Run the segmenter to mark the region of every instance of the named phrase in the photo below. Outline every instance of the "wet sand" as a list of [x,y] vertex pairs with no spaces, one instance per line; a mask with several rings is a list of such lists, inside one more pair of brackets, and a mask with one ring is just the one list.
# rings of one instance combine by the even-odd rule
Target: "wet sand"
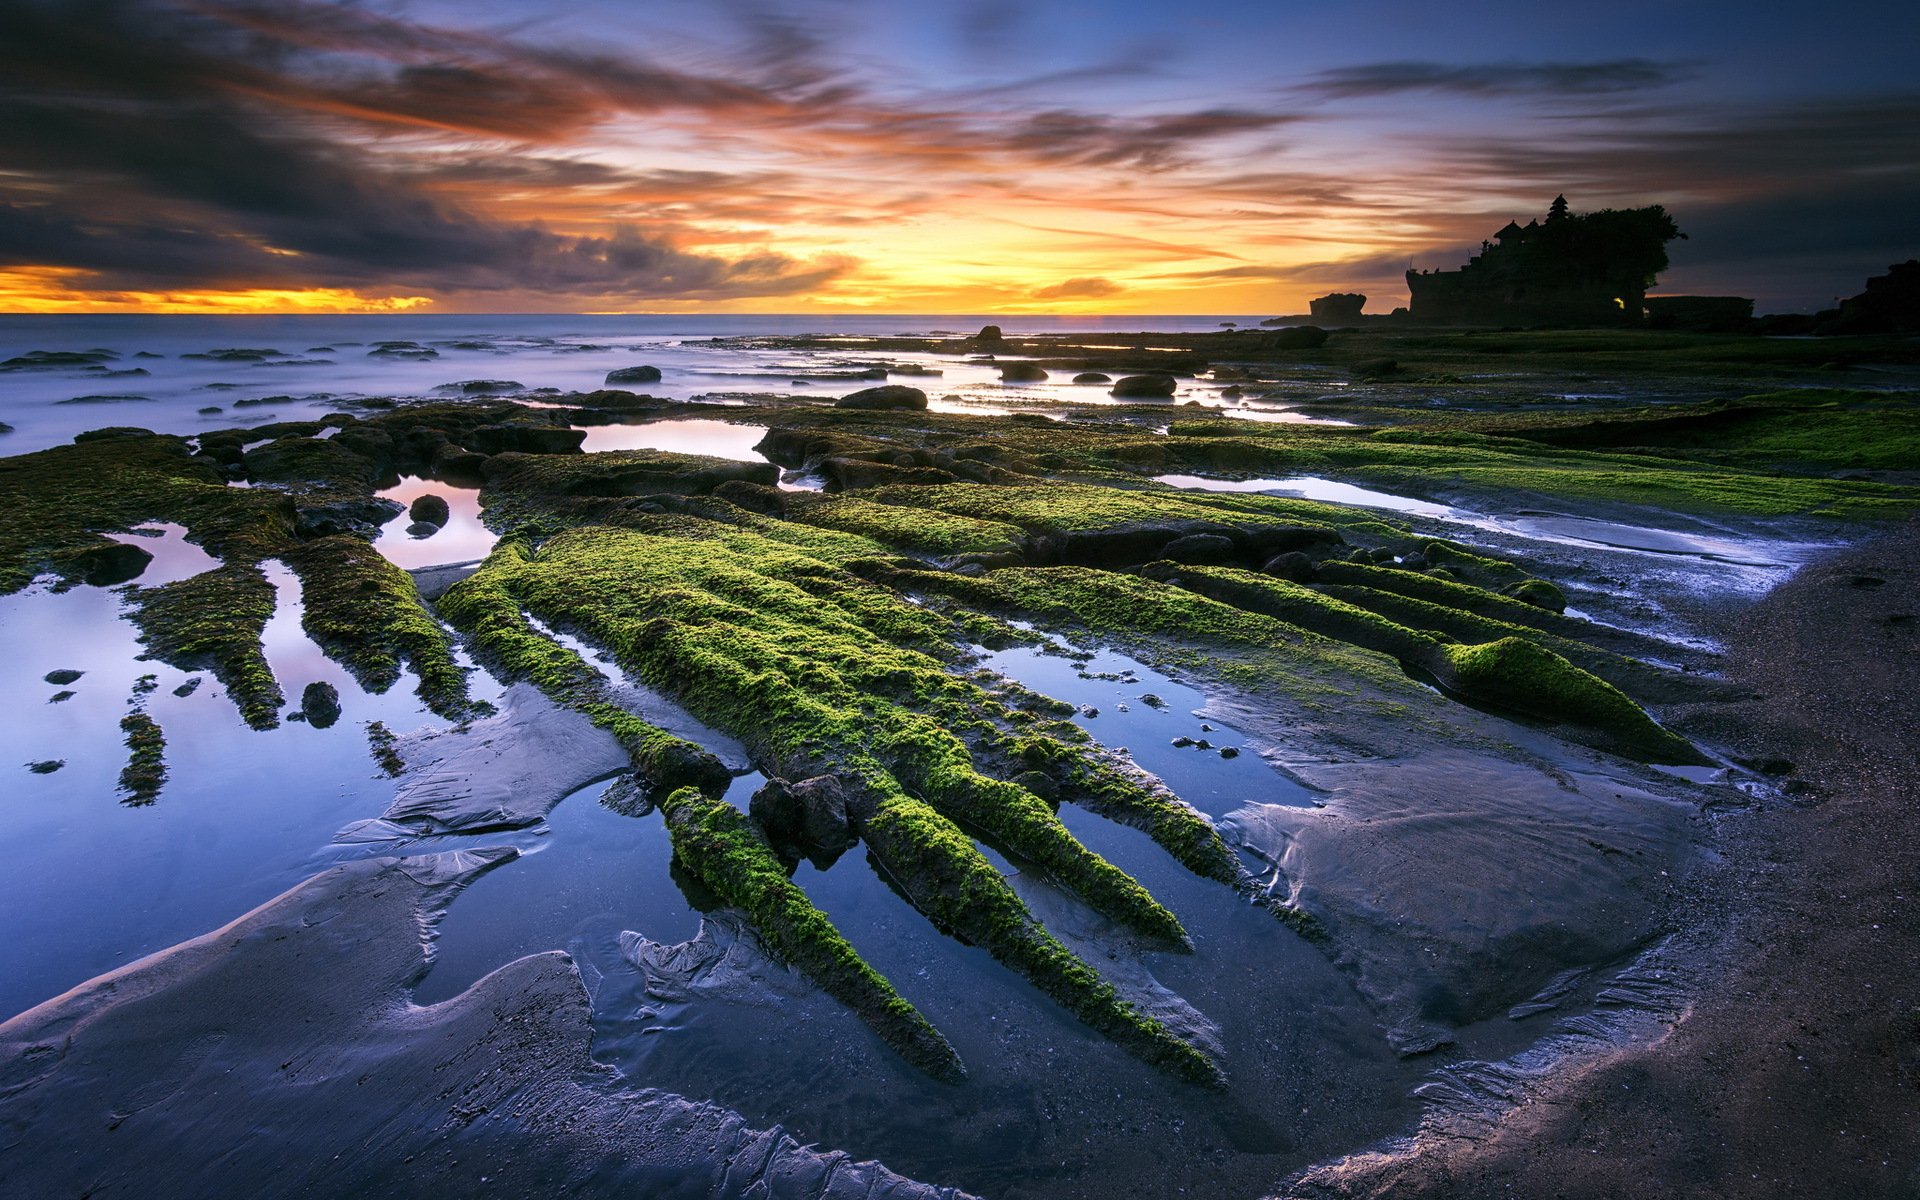
[[1282,1189],[1286,1196],[1445,1197],[1907,1197],[1920,1196],[1920,848],[1912,824],[1920,796],[1920,521],[1816,561],[1758,603],[1727,615],[1728,673],[1758,698],[1696,712],[1689,727],[1769,766],[1782,783],[1778,793],[1718,819],[1726,868],[1701,884],[1696,903],[1721,914],[1690,1014],[1663,1039],[1546,1085],[1482,1140],[1425,1137],[1405,1152],[1369,1156],[1319,1171]]

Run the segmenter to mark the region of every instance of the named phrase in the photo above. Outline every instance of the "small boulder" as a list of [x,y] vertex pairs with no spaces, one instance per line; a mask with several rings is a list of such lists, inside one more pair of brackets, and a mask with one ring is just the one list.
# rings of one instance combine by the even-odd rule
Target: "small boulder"
[[1314,325],[1302,325],[1280,328],[1265,338],[1268,349],[1286,350],[1314,349],[1324,345],[1329,336],[1326,330]]
[[1316,573],[1315,563],[1306,553],[1294,551],[1277,555],[1267,561],[1261,568],[1264,573],[1296,583],[1304,583],[1313,579]]
[[659,368],[649,365],[641,365],[613,370],[607,374],[604,381],[606,385],[639,384],[658,382],[663,378]]
[[1160,399],[1170,398],[1175,394],[1177,382],[1173,376],[1162,374],[1125,376],[1114,383],[1110,394],[1117,398]]
[[1004,340],[1002,330],[998,325],[984,325],[973,340],[980,342],[1000,342]]
[[57,669],[48,673],[44,677],[44,682],[57,686],[64,686],[77,681],[84,675],[84,671],[73,669]]
[[1035,382],[1044,381],[1049,378],[1049,373],[1037,363],[1024,361],[1003,363],[1000,367],[1000,375],[1003,382]]
[[65,558],[59,566],[60,575],[92,586],[107,587],[128,582],[139,577],[153,559],[151,553],[141,547],[118,542],[86,548]]
[[348,499],[297,507],[295,514],[295,533],[304,540],[340,534],[371,536],[377,529],[406,510],[399,502],[380,497],[371,497],[364,499]]
[[467,448],[489,455],[507,452],[539,454],[563,454],[579,452],[587,431],[563,426],[541,425],[508,422],[477,427],[466,438]]
[[1547,580],[1529,579],[1508,586],[1501,592],[1506,596],[1539,608],[1556,613],[1564,613],[1566,606],[1566,597],[1560,588]]
[[332,684],[320,681],[307,684],[302,694],[302,704],[300,712],[314,728],[322,729],[330,727],[338,721],[343,712],[338,691]]
[[34,761],[28,764],[28,769],[33,773],[41,775],[50,774],[64,767],[66,761],[57,759]]
[[426,522],[414,521],[407,526],[406,532],[409,537],[418,540],[428,538],[439,532],[442,526]]
[[1111,376],[1101,372],[1088,371],[1079,373],[1073,377],[1072,382],[1078,384],[1094,384],[1111,382]]
[[843,397],[835,402],[834,407],[841,409],[874,410],[925,410],[928,406],[928,399],[925,393],[919,389],[903,385],[887,385],[861,390]]
[[450,507],[446,499],[436,494],[428,493],[415,498],[409,509],[409,515],[415,523],[423,523],[437,527],[445,525],[450,519]]
[[1236,554],[1236,546],[1230,538],[1218,534],[1196,533],[1176,538],[1166,544],[1161,551],[1162,556],[1175,562],[1193,565],[1220,563],[1232,560]]
[[1400,367],[1396,360],[1389,358],[1376,358],[1356,362],[1351,368],[1352,375],[1358,378],[1369,379],[1387,378],[1400,374]]
[[771,779],[750,797],[749,812],[776,844],[790,845],[810,857],[833,858],[858,843],[848,815],[848,800],[842,783],[833,776],[817,776],[794,784],[779,778]]

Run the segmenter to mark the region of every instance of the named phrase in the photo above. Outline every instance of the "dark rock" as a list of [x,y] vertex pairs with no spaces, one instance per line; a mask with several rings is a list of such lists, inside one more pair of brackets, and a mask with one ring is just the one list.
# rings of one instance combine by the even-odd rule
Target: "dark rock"
[[483,477],[488,456],[478,452],[466,450],[447,443],[434,451],[431,460],[431,472],[435,478],[457,483],[478,483]]
[[1043,381],[1049,378],[1048,372],[1037,363],[1020,361],[1002,364],[1000,368],[1001,379],[1005,382],[1034,382]]
[[175,696],[183,698],[190,696],[196,692],[203,682],[203,678],[199,676],[194,676],[172,690]]
[[751,511],[773,516],[783,516],[786,511],[786,500],[784,495],[777,487],[736,479],[722,483],[712,491],[713,496]]
[[201,415],[215,415],[223,412],[225,410],[220,406],[205,406],[197,409],[197,413]]
[[1376,358],[1356,362],[1351,368],[1351,372],[1355,377],[1369,379],[1390,377],[1396,375],[1401,371],[1396,360],[1389,358]]
[[1193,742],[1194,747],[1201,750],[1209,750],[1214,748],[1208,739],[1198,739]]
[[925,410],[929,404],[926,394],[919,389],[903,385],[887,385],[854,392],[835,401],[834,407],[842,409],[877,410]]
[[58,564],[58,572],[64,578],[99,587],[106,587],[128,582],[140,576],[152,560],[152,554],[142,547],[116,542],[86,548],[67,556]]
[[1240,752],[1237,748],[1231,747],[1221,747],[1218,752],[1222,759],[1233,759],[1238,757]]
[[462,381],[446,385],[440,390],[452,390],[464,395],[495,395],[526,391],[525,385],[517,381],[490,379]]
[[647,395],[619,389],[601,389],[586,393],[568,393],[562,397],[566,402],[580,407],[623,412],[657,410],[669,406],[672,401]]
[[1111,390],[1111,395],[1120,398],[1164,399],[1173,397],[1178,383],[1171,375],[1159,374],[1126,376],[1116,381]]
[[43,775],[50,774],[63,768],[65,764],[64,760],[54,759],[50,760],[41,760],[29,763],[28,768],[32,773]]
[[380,527],[406,510],[399,502],[378,497],[362,499],[343,499],[296,508],[295,531],[301,537],[307,539],[343,534],[370,536]]
[[999,342],[1004,340],[1002,330],[996,325],[985,325],[975,336],[975,340],[981,342]]
[[332,684],[322,681],[308,684],[303,691],[300,712],[313,727],[321,729],[330,727],[338,721],[342,713],[342,707],[337,689]]
[[586,431],[559,426],[538,425],[510,422],[478,427],[466,436],[465,443],[468,448],[489,455],[509,452],[539,454],[565,454],[578,452],[586,437]]
[[62,668],[49,672],[43,677],[45,682],[57,686],[64,686],[75,682],[82,678],[85,672],[77,669],[66,669]]
[[1236,546],[1230,538],[1215,534],[1198,533],[1176,538],[1166,544],[1161,553],[1166,558],[1176,562],[1191,564],[1205,564],[1227,562],[1236,556]]
[[1185,748],[1193,745],[1193,739],[1183,735],[1171,739],[1171,745],[1176,748]]
[[407,527],[406,532],[411,538],[418,540],[427,538],[432,536],[440,531],[441,526],[432,523],[415,521],[410,523]]
[[158,436],[151,430],[139,427],[114,427],[110,426],[80,433],[72,439],[76,445],[90,442],[140,437],[149,437]]
[[777,846],[789,846],[812,858],[834,858],[858,843],[849,818],[847,793],[837,778],[831,776],[817,776],[794,784],[778,778],[771,779],[751,796],[749,812]]
[[1156,694],[1152,693],[1145,693],[1140,698],[1142,703],[1156,709],[1163,709],[1167,707],[1167,702]]
[[77,693],[71,690],[62,690],[49,697],[47,703],[54,704],[64,703],[74,697]]
[[1111,377],[1105,373],[1089,371],[1076,374],[1071,381],[1077,384],[1090,384],[1111,382]]
[[1325,344],[1329,336],[1326,330],[1314,325],[1302,325],[1278,329],[1263,339],[1268,349],[1285,350],[1315,349]]
[[1028,770],[1015,775],[1009,780],[1051,804],[1057,804],[1059,797],[1059,784],[1054,778],[1039,770]]
[[1302,583],[1312,580],[1316,573],[1315,562],[1306,554],[1296,550],[1275,556],[1267,561],[1261,568],[1264,573],[1293,582]]
[[414,522],[443,527],[450,519],[450,506],[446,499],[436,494],[428,493],[416,498],[408,509],[409,515]]
[[604,381],[607,385],[630,384],[640,384],[658,382],[663,378],[659,368],[649,365],[642,365],[617,369],[608,373]]

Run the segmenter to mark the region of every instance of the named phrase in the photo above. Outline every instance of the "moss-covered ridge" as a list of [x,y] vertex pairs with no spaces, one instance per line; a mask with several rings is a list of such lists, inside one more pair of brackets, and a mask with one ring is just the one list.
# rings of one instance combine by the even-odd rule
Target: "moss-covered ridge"
[[876,971],[868,965],[832,924],[789,879],[785,867],[743,813],[691,786],[669,792],[659,803],[678,859],[728,904],[744,911],[768,948],[855,1012],[902,1057],[933,1076],[955,1083],[966,1075],[961,1060],[946,1039]]
[[1481,644],[1464,645],[1445,633],[1410,628],[1366,608],[1295,583],[1233,568],[1184,567],[1168,563],[1149,566],[1146,573],[1240,608],[1276,617],[1293,625],[1393,657],[1432,675],[1442,686],[1469,699],[1501,707],[1540,721],[1581,727],[1596,732],[1619,749],[1654,762],[1697,763],[1706,761],[1689,742],[1658,725],[1622,691],[1526,636],[1533,631],[1521,629]]
[[[509,603],[609,648],[624,668],[681,700],[695,715],[741,738],[768,773],[794,778],[837,776],[856,798],[854,827],[897,885],[942,926],[980,943],[1088,1022],[1140,1055],[1192,1078],[1217,1078],[1206,1058],[1127,1003],[1040,927],[959,826],[964,825],[1065,885],[1098,909],[1161,943],[1185,944],[1181,925],[1137,883],[1074,840],[1047,804],[1023,786],[982,773],[962,734],[990,747],[1006,744],[1005,709],[938,655],[956,655],[948,619],[790,544],[756,532],[751,519],[728,523],[665,515],[645,528],[583,527],[560,533],[531,555],[520,544],[502,545],[475,576],[451,589],[441,605],[466,628],[488,607],[499,624]],[[1205,864],[1198,815],[1186,809],[1187,827],[1169,812],[1159,814],[1170,839],[1185,843],[1186,859]]]

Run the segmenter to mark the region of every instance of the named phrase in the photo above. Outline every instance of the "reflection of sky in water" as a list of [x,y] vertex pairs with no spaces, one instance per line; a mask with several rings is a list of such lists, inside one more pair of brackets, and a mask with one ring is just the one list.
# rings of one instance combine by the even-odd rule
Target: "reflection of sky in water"
[[[983,666],[1047,696],[1097,710],[1095,717],[1078,710],[1072,719],[1100,743],[1112,749],[1126,748],[1134,764],[1157,776],[1187,803],[1217,819],[1247,804],[1313,805],[1309,789],[1275,770],[1230,727],[1194,715],[1208,704],[1204,695],[1118,652],[1102,651],[1084,664],[1025,645],[983,653]],[[1214,749],[1173,746],[1176,737],[1208,741]],[[1223,758],[1217,751],[1225,746],[1241,751],[1236,758]],[[1165,702],[1160,708],[1142,700],[1150,694]],[[1127,675],[1119,681],[1087,677],[1099,675]]]
[[219,566],[219,561],[199,546],[185,540],[186,527],[171,523],[150,523],[135,527],[131,532],[107,534],[111,539],[144,549],[153,559],[133,582],[143,587],[153,587],[182,580]]
[[408,570],[444,564],[473,562],[487,557],[498,538],[480,522],[479,490],[406,475],[398,485],[378,492],[380,496],[409,506],[422,495],[436,494],[448,502],[450,517],[444,526],[425,538],[416,538],[407,531],[414,521],[405,511],[383,525],[374,543],[381,553],[396,565]]
[[[5,719],[0,721],[0,769],[12,855],[0,878],[0,1017],[8,1016],[118,965],[220,926],[310,875],[314,851],[348,820],[379,814],[391,798],[392,782],[379,775],[369,756],[363,724],[380,718],[398,733],[441,722],[419,706],[410,674],[384,696],[368,696],[300,630],[291,573],[275,562],[267,567],[281,602],[262,640],[292,712],[306,683],[324,679],[338,687],[345,712],[339,724],[325,731],[294,721],[266,733],[249,730],[212,675],[134,659],[142,650],[112,591],[84,586],[60,595],[38,588],[0,598],[0,662],[6,663]],[[115,784],[127,757],[118,725],[136,678],[148,674],[159,684],[144,706],[165,731],[168,781],[154,806],[134,809],[121,805]],[[61,688],[40,682],[47,672],[67,668],[85,671],[64,703],[47,702]],[[30,774],[26,762],[65,759],[65,768],[45,776]],[[196,676],[202,684],[185,698],[173,690]],[[478,696],[492,691],[480,675]]]
[[707,456],[747,462],[766,461],[754,448],[766,435],[765,427],[707,419],[676,419],[632,425],[587,426],[583,450],[590,452],[641,449],[653,449],[683,454]]

